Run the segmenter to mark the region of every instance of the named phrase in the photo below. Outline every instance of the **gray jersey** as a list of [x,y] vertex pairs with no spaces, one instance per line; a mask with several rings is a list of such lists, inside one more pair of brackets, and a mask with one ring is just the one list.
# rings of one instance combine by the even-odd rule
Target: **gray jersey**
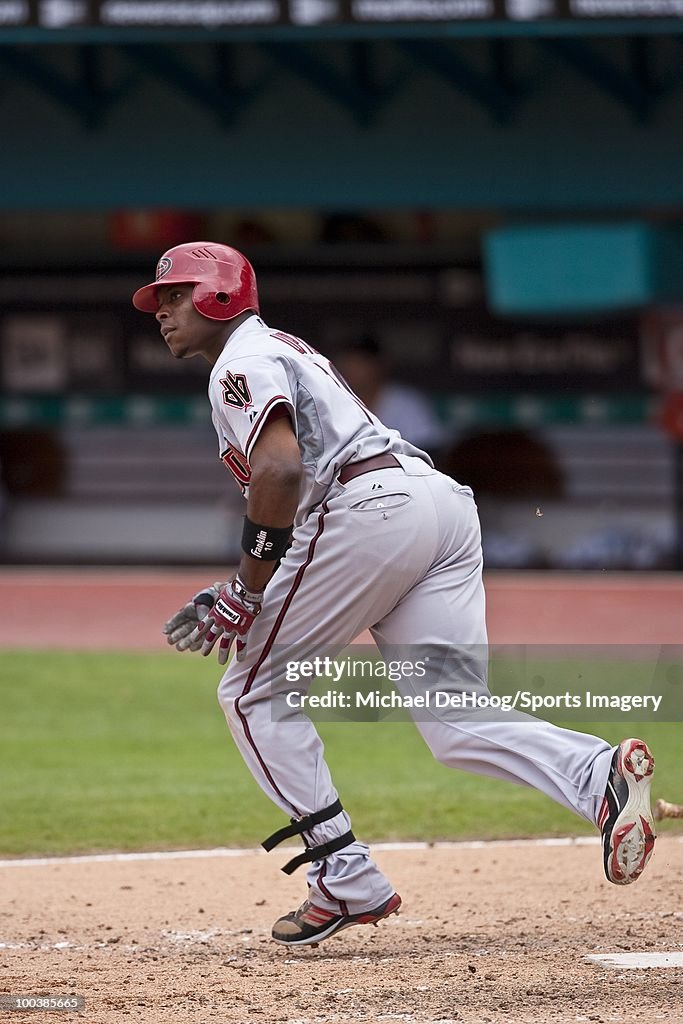
[[211,374],[209,388],[213,422],[218,435],[220,456],[247,497],[250,475],[250,458],[255,444],[270,413],[280,405],[288,409],[297,438],[304,468],[304,474],[296,523],[300,523],[311,509],[323,500],[340,468],[347,463],[386,453],[416,456],[432,466],[429,456],[403,439],[397,431],[388,428],[362,404],[328,360],[307,343],[291,335],[269,328],[259,316],[253,315],[232,334]]

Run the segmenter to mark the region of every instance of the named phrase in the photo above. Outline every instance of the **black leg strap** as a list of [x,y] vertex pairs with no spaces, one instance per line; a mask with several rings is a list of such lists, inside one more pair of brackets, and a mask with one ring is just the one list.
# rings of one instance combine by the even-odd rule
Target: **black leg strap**
[[[307,832],[314,826],[337,816],[343,809],[342,802],[338,799],[327,807],[298,819],[291,818],[291,824],[278,830],[262,842],[263,848],[268,852],[288,838]],[[328,856],[349,845],[355,841],[354,833],[350,830],[344,834],[316,847],[307,847],[303,853],[290,860],[282,869],[286,874],[291,874],[304,863],[311,862]]]
[[316,825],[337,816],[343,809],[342,802],[338,799],[327,807],[298,819],[291,818],[291,824],[280,829],[263,841],[261,845],[268,852],[286,839],[306,832]]
[[281,870],[285,873],[289,875],[302,865],[308,862],[312,862],[325,857],[349,845],[355,841],[355,837],[352,831],[348,832],[324,844],[311,848],[307,848],[304,852],[293,858],[283,866]]

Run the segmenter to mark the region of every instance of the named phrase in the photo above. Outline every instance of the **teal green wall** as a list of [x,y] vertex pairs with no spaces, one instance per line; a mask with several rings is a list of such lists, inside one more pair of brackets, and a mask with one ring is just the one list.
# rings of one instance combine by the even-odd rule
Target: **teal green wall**
[[[499,208],[510,211],[645,211],[683,206],[683,48],[676,40],[654,39],[642,82],[654,84],[650,109],[639,84],[630,102],[627,40],[589,42],[598,63],[599,86],[542,45],[524,40],[512,41],[506,55],[517,93],[505,124],[495,120],[501,111],[467,95],[390,43],[373,44],[371,65],[378,91],[360,110],[349,108],[322,77],[316,88],[304,77],[293,53],[291,70],[256,46],[225,48],[223,73],[240,86],[210,84],[216,52],[200,45],[168,51],[208,85],[207,93],[223,114],[208,109],[174,85],[146,75],[122,50],[100,48],[97,69],[105,89],[121,93],[95,114],[94,126],[56,97],[58,90],[35,88],[35,74],[16,72],[23,53],[46,64],[79,95],[76,49],[69,46],[17,49],[10,69],[0,54],[0,139],[0,208],[87,208],[156,205],[208,207],[407,207]],[[474,72],[474,87],[491,85],[488,44],[477,40],[459,41],[458,52]],[[330,43],[314,46],[313,57],[343,84],[353,80],[344,44]]]

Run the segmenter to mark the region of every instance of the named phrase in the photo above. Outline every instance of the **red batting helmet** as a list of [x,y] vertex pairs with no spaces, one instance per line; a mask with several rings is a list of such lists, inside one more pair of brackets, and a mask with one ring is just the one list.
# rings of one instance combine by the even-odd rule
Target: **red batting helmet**
[[157,288],[161,285],[176,283],[191,283],[195,285],[192,296],[194,306],[201,315],[213,320],[224,321],[229,320],[246,310],[259,311],[259,305],[256,280],[253,268],[245,256],[238,251],[220,243],[204,242],[194,242],[180,245],[170,249],[161,257],[157,265],[155,282],[137,290],[132,299],[134,306],[141,311],[156,313],[158,308]]

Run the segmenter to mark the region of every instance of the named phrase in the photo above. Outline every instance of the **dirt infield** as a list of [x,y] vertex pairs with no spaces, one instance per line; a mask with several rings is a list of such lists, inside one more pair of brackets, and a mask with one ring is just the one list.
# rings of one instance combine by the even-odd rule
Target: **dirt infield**
[[231,859],[75,863],[70,865],[0,868],[0,885],[5,896],[0,933],[2,990],[17,993],[81,994],[87,1000],[84,1014],[10,1014],[6,1019],[40,1022],[81,1019],[93,1024],[195,1022],[305,1024],[493,1022],[670,1022],[683,1020],[683,970],[609,970],[583,960],[588,953],[631,951],[681,951],[683,842],[671,837],[662,841],[647,874],[637,885],[621,889],[604,882],[597,845],[460,848],[380,852],[376,857],[405,899],[402,913],[375,927],[352,928],[313,950],[286,950],[269,940],[272,920],[301,901],[301,880],[282,876],[275,860],[257,853]]
[[[52,1024],[58,1019],[83,1020],[88,1024],[218,1022],[222,1024],[347,1024],[404,1021],[416,1024],[611,1021],[683,1021],[683,969],[608,970],[582,959],[590,953],[683,950],[683,840],[670,835],[661,840],[646,876],[635,886],[620,889],[604,882],[598,845],[487,844],[483,846],[380,851],[376,857],[405,899],[402,913],[377,927],[354,928],[311,951],[285,950],[269,939],[271,922],[303,899],[303,878],[286,878],[278,869],[282,857],[251,854],[227,857],[0,865],[0,992],[20,994],[84,995],[87,1007],[82,1014],[0,1013],[0,1019]],[[159,623],[214,573],[198,572],[6,570],[0,574],[0,647],[162,650]],[[490,636],[494,643],[679,643],[683,582],[679,577],[491,577],[488,582]]]

